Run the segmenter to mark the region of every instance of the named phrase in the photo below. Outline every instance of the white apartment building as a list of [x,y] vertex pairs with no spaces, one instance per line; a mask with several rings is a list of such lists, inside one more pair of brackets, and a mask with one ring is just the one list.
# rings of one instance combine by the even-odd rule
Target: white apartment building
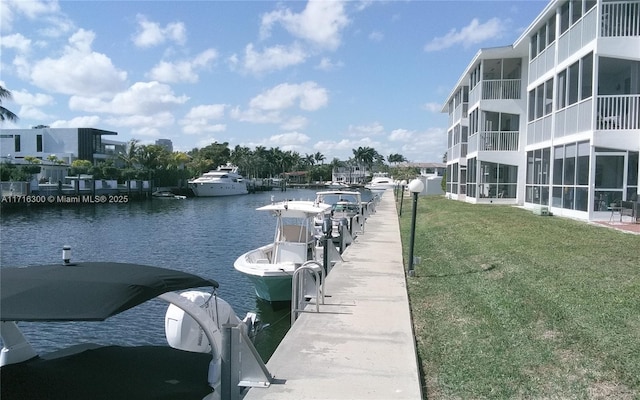
[[639,202],[640,190],[638,186],[640,141],[640,0],[605,1],[601,0],[552,0],[513,45],[497,48],[481,49],[466,68],[441,110],[449,114],[447,165],[447,195],[451,198],[472,203],[514,204],[530,208],[545,206],[555,215],[587,220],[608,220],[611,215],[610,204],[619,201]]

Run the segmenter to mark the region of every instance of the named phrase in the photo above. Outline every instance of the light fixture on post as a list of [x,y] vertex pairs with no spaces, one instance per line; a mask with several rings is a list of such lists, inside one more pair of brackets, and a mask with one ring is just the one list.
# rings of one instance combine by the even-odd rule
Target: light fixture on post
[[413,196],[412,220],[411,224],[410,239],[409,258],[408,265],[408,273],[411,277],[415,276],[414,267],[414,247],[415,235],[416,217],[418,196],[424,189],[424,183],[419,179],[415,179],[410,182],[408,187]]
[[404,194],[404,189],[407,184],[407,182],[406,180],[402,180],[400,183],[400,203],[399,216],[402,216],[402,210]]

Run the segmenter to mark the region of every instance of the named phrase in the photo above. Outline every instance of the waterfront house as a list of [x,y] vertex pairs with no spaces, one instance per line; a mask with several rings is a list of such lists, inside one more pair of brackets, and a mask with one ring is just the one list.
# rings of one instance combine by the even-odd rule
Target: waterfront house
[[364,184],[371,175],[366,169],[366,167],[359,165],[341,165],[333,168],[332,173],[332,182],[336,182],[349,185],[355,185]]
[[3,129],[0,135],[0,153],[3,162],[15,163],[27,156],[35,157],[42,160],[46,160],[48,156],[52,155],[70,165],[76,159],[88,160],[95,164],[123,151],[126,143],[108,139],[102,136],[116,136],[117,132],[91,128],[51,128],[47,126],[38,126],[30,129]]
[[448,113],[446,193],[450,198],[473,203],[498,203],[518,205],[533,209],[546,208],[555,215],[587,220],[610,220],[613,205],[621,201],[638,202],[638,187],[640,139],[640,0],[609,1],[552,0],[513,44],[497,48],[480,49],[464,71],[444,104],[442,111]]

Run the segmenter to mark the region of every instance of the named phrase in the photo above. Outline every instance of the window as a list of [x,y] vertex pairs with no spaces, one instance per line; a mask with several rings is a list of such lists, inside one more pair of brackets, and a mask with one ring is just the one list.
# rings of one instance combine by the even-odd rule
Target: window
[[536,100],[535,102],[536,96],[535,97],[536,91],[536,89],[529,91],[528,117],[528,121],[533,121],[535,118],[535,110]]
[[528,117],[529,122],[533,120],[549,114],[552,112],[553,100],[553,79],[550,79],[529,92]]
[[517,194],[517,176],[518,170],[517,166],[505,164],[486,162],[480,162],[480,182],[478,185],[478,197],[483,198],[516,198]]
[[552,198],[552,206],[581,211],[588,211],[588,192],[590,152],[590,143],[586,141],[584,142],[570,143],[563,146],[555,146],[554,151],[553,181]]
[[41,134],[37,134],[39,135],[36,135],[36,152],[42,152],[43,150],[43,139]]
[[560,109],[565,108],[566,104],[566,70],[558,74],[557,97],[557,108]]
[[575,185],[575,178],[576,156],[576,144],[570,144],[565,147],[564,173],[563,185]]
[[536,118],[540,118],[543,116],[544,108],[544,85],[541,85],[536,88]]
[[577,185],[589,185],[589,169],[590,171],[589,162],[589,153],[590,147],[588,142],[582,142],[578,144],[577,164],[576,169]]
[[581,18],[582,14],[582,0],[571,0],[571,24],[575,23]]
[[581,92],[580,99],[582,100],[588,98],[592,96],[592,90],[593,68],[593,53],[590,53],[582,59],[581,64],[581,69],[582,73],[581,80]]
[[564,153],[564,149],[561,145],[554,148],[554,157],[553,180],[553,185],[562,185],[562,175],[563,167]]
[[21,148],[20,135],[15,135],[14,140],[14,151],[16,152],[20,152],[21,150]]
[[568,83],[568,105],[575,104],[578,100],[579,76],[579,61],[570,66],[568,70],[569,74]]
[[547,115],[551,113],[552,112],[553,104],[553,79],[549,79],[549,80],[545,82],[545,109],[544,114]]
[[570,19],[569,10],[570,6],[568,1],[562,5],[560,9],[560,34],[561,34],[568,30],[568,29],[570,25]]

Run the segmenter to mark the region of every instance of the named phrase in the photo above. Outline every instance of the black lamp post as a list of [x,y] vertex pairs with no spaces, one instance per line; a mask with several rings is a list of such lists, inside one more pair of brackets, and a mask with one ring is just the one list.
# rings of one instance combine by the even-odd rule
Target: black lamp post
[[407,183],[407,181],[406,180],[402,180],[400,183],[400,203],[399,216],[402,216],[402,210],[404,194],[404,189]]
[[424,183],[419,179],[415,179],[410,182],[408,187],[413,196],[412,218],[410,236],[409,260],[408,263],[408,273],[411,277],[415,276],[414,267],[414,249],[415,233],[416,217],[418,196],[424,189]]

